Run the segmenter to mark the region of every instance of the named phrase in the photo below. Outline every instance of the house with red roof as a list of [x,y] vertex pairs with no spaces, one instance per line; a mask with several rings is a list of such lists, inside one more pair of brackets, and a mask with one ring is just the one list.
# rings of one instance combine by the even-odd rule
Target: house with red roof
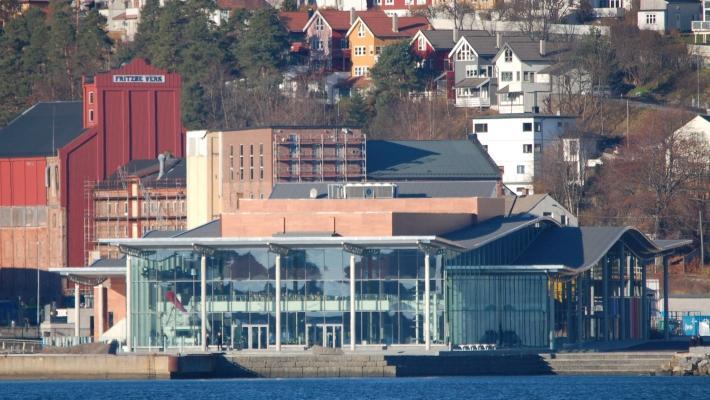
[[386,46],[400,41],[409,40],[420,30],[432,29],[430,22],[426,17],[420,16],[400,17],[396,14],[390,16],[368,13],[357,18],[346,34],[351,54],[351,73],[353,77],[367,77],[371,68],[376,64],[382,49]]
[[364,15],[387,16],[382,11],[343,11],[332,9],[322,9],[314,12],[304,28],[305,36],[310,52],[309,64],[315,69],[323,69],[329,71],[349,71],[351,66],[350,59],[350,51],[346,34],[357,18]]

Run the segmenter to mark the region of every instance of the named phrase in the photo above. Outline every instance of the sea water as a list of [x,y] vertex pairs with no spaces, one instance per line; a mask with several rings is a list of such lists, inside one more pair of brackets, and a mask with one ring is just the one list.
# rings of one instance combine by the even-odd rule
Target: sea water
[[243,379],[221,380],[125,381],[59,381],[45,380],[23,381],[0,381],[0,399],[57,399],[77,400],[92,399],[115,400],[147,399],[194,400],[209,399],[269,400],[320,399],[334,400],[343,399],[425,399],[430,400],[453,399],[565,399],[623,400],[656,399],[660,400],[681,399],[710,399],[710,377],[629,377],[511,376],[504,377],[399,378],[305,379]]

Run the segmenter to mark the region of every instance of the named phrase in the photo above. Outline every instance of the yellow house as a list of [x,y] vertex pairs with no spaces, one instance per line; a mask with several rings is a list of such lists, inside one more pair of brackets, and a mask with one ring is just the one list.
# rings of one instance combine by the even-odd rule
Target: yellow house
[[363,15],[357,18],[346,34],[348,40],[352,63],[351,72],[351,77],[367,77],[371,68],[375,65],[383,47],[401,40],[410,39],[420,30],[432,29],[426,17],[415,16],[409,17],[388,16],[383,14]]

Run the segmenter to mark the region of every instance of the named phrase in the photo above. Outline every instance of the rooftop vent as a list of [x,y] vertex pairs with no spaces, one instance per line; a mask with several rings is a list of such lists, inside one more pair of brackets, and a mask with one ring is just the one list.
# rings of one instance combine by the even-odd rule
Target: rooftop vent
[[348,183],[346,184],[331,184],[328,188],[328,197],[331,199],[372,199],[395,198],[397,186],[392,183]]

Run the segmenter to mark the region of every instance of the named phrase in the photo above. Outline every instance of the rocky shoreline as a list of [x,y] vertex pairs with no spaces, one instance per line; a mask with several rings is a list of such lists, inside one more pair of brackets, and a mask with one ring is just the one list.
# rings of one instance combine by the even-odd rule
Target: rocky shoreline
[[666,363],[655,373],[656,375],[677,376],[710,376],[710,347],[704,347],[706,348],[692,350],[688,353],[682,353],[676,354],[670,362]]

